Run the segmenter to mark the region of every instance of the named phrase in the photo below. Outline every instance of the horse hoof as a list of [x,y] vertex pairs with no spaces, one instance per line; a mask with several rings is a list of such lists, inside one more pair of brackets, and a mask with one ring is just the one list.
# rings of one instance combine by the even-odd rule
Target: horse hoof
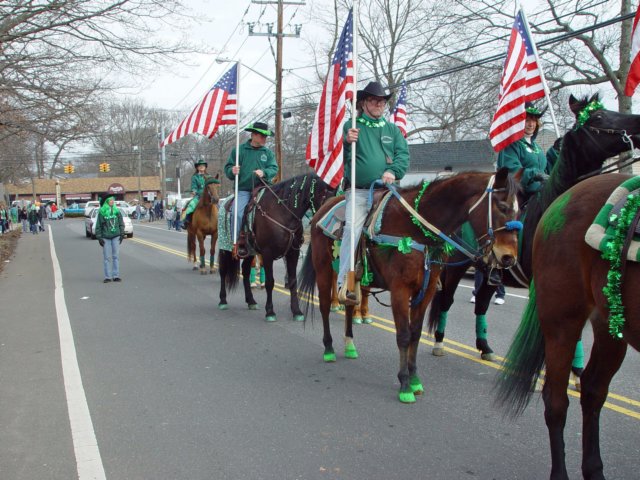
[[227,303],[223,304],[222,303],[218,305],[218,309],[221,310],[228,310],[229,307]]
[[496,359],[496,357],[494,353],[492,352],[490,353],[481,353],[481,359],[487,361],[494,362]]
[[437,356],[445,356],[446,354],[445,350],[444,349],[443,342],[436,342],[433,349],[432,350],[432,355]]
[[252,304],[248,304],[248,309],[251,310],[256,310],[258,309],[258,305],[254,303]]
[[331,305],[330,310],[332,312],[338,312],[340,310],[340,306],[338,305]]
[[362,324],[362,318],[360,317],[353,317],[352,320],[353,324]]
[[574,381],[574,385],[575,389],[577,392],[581,392],[581,386],[580,377],[576,375],[572,371],[571,376]]
[[274,315],[268,315],[265,317],[265,321],[268,322],[275,322],[277,319],[278,318]]
[[399,392],[398,394],[398,398],[401,403],[409,404],[417,402],[416,401],[415,394],[411,391],[407,392]]
[[216,270],[214,269],[210,269],[209,272],[209,274],[215,274],[216,272]]
[[373,319],[370,317],[363,317],[362,319],[362,323],[365,324],[371,324],[373,323]]
[[345,345],[345,350],[344,352],[345,358],[352,359],[357,359],[358,357],[358,353],[354,344],[349,344]]
[[410,377],[409,385],[414,395],[422,395],[424,392],[424,388],[421,382],[421,381],[417,375],[415,375]]
[[335,352],[330,352],[328,353],[324,353],[323,355],[323,359],[325,363],[331,363],[336,362],[336,357]]
[[198,267],[197,266],[193,266],[192,271],[194,271],[198,270]]
[[297,322],[303,322],[304,320],[304,315],[300,314],[301,315],[294,315],[293,320]]

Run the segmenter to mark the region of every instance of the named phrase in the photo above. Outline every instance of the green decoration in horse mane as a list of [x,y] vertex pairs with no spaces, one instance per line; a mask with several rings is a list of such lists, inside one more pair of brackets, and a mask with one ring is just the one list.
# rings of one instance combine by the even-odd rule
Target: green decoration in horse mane
[[204,186],[206,186],[210,184],[220,184],[221,182],[216,178],[212,176],[207,176],[205,180]]
[[[439,258],[452,255],[455,251],[455,247],[444,241],[425,228],[415,216],[411,215],[411,220],[420,230],[427,239],[432,241],[435,244],[433,249],[434,257]],[[414,201],[414,208],[417,212],[420,201],[430,183],[424,179],[419,192]]]
[[565,226],[567,219],[564,210],[571,197],[571,193],[566,193],[558,198],[547,210],[542,220],[542,229],[545,241],[554,233],[560,232]]
[[592,112],[603,109],[605,108],[603,104],[598,100],[594,100],[585,106],[578,114],[577,119],[576,129],[585,124],[589,119]]
[[609,332],[615,338],[622,338],[622,331],[625,322],[624,313],[624,306],[622,302],[621,283],[621,272],[622,262],[627,260],[620,257],[622,252],[627,233],[640,206],[640,195],[628,195],[626,203],[619,213],[615,229],[615,233],[612,241],[607,243],[601,257],[610,262],[610,268],[607,277],[607,284],[603,288],[603,292],[606,298],[609,311]]

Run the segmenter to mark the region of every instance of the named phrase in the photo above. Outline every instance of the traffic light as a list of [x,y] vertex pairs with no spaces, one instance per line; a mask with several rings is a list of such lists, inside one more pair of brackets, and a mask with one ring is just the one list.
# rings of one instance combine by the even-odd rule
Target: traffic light
[[99,168],[100,172],[109,172],[110,170],[110,164],[105,162],[99,164]]
[[64,172],[68,174],[74,173],[75,169],[75,167],[70,163],[68,163],[68,164],[64,166]]

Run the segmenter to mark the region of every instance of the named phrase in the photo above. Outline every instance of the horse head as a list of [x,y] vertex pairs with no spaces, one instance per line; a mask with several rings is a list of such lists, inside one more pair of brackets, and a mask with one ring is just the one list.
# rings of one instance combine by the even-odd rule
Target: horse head
[[573,129],[565,135],[560,152],[564,156],[579,153],[575,168],[582,170],[588,169],[587,172],[582,171],[577,174],[583,174],[600,169],[605,160],[626,151],[632,151],[635,143],[640,143],[640,115],[621,113],[605,109],[599,98],[598,93],[589,98],[585,97],[580,100],[571,95],[569,101],[569,106],[576,119]]
[[218,189],[220,184],[219,177],[219,173],[214,176],[209,176],[205,181],[205,187],[203,193],[203,198],[207,203],[215,205],[219,203],[219,194]]
[[516,220],[518,209],[517,193],[519,189],[518,185],[520,172],[513,176],[509,175],[508,169],[502,167],[493,175],[489,176],[484,192],[474,201],[468,211],[468,220],[475,232],[487,232],[478,236],[477,241],[481,251],[483,261],[488,265],[500,268],[509,268],[516,264],[518,250],[518,233],[522,224]]

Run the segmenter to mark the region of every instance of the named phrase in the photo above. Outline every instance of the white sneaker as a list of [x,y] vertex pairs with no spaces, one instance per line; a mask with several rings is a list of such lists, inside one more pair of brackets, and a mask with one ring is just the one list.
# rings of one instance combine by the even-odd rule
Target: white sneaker
[[505,300],[506,299],[497,297],[494,301],[494,304],[499,305],[501,305],[505,303]]
[[470,303],[474,303],[475,305],[475,295],[472,295],[472,296],[469,301]]

